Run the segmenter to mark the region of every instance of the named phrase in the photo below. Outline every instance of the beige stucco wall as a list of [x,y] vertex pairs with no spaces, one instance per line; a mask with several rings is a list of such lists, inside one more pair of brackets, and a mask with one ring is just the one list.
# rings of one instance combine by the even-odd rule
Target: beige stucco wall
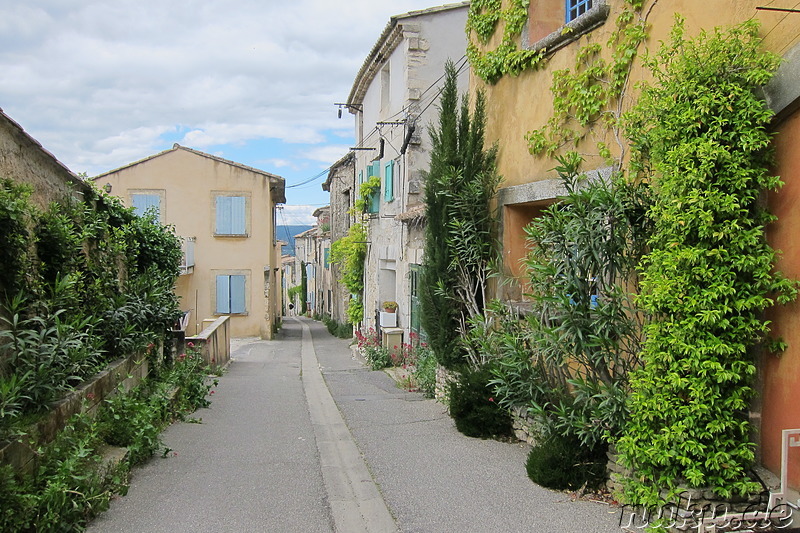
[[[130,205],[132,191],[163,191],[161,215],[162,221],[175,227],[176,234],[183,237],[195,237],[195,266],[191,273],[179,277],[176,287],[182,309],[192,311],[187,333],[197,335],[202,329],[202,320],[219,317],[215,312],[215,275],[246,275],[247,313],[232,315],[231,328],[233,337],[252,336],[271,337],[274,320],[280,316],[278,292],[279,278],[273,269],[280,266],[279,253],[275,247],[273,221],[273,204],[269,176],[177,147],[153,157],[95,178],[98,188],[111,184],[111,194],[120,197],[126,205]],[[231,193],[246,197],[246,236],[215,236],[215,195]]]

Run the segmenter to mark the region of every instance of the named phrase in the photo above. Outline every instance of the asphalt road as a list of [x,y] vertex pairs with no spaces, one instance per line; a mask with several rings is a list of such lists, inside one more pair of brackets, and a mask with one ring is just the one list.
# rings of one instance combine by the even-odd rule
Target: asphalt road
[[166,430],[163,441],[173,451],[134,470],[129,494],[112,502],[111,509],[92,523],[89,532],[337,532],[341,533],[372,532],[547,532],[618,533],[619,511],[602,504],[571,500],[567,495],[538,487],[525,476],[526,445],[467,438],[457,432],[443,405],[398,388],[387,373],[369,370],[351,351],[349,342],[331,337],[320,323],[305,319],[287,318],[277,341],[251,340],[237,343],[229,369],[213,392],[211,407],[193,414],[203,423],[176,423]]

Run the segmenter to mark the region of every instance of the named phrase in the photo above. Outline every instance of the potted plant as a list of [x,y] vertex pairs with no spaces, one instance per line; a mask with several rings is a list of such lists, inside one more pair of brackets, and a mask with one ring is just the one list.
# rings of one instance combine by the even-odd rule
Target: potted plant
[[387,301],[383,302],[383,307],[385,311],[386,312],[391,313],[395,313],[398,307],[397,303],[393,301]]

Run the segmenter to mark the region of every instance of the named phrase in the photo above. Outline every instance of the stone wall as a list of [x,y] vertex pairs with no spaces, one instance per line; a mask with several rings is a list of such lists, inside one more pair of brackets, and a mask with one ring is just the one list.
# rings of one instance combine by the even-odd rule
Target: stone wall
[[127,391],[133,388],[149,374],[148,360],[140,354],[135,354],[108,365],[107,369],[98,374],[52,406],[49,413],[27,431],[24,439],[12,442],[0,443],[0,464],[10,464],[19,471],[31,471],[35,463],[36,451],[40,446],[53,440],[72,416],[80,412],[95,413],[99,405],[108,397],[114,394],[120,385]]
[[27,134],[21,126],[0,110],[0,178],[10,178],[17,182],[30,185],[34,191],[31,198],[34,204],[44,210],[50,203],[60,201],[68,194],[75,194],[80,197],[89,187],[31,136]]

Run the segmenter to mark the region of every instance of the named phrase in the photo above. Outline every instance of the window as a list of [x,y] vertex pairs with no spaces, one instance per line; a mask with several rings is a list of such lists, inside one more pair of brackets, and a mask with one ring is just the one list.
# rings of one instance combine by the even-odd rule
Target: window
[[380,109],[382,114],[388,114],[390,103],[390,69],[388,61],[381,70],[380,76],[381,90],[381,105]]
[[393,178],[394,160],[390,160],[385,166],[385,171],[384,173],[385,177],[384,182],[385,186],[384,195],[384,201],[390,202],[394,200],[394,183]]
[[525,47],[529,49],[545,49],[551,52],[571,42],[605,22],[609,13],[608,0],[529,0],[527,37],[523,40]]
[[216,275],[216,314],[241,314],[246,312],[246,275]]
[[216,235],[246,235],[247,225],[246,212],[247,198],[244,196],[226,195],[216,195],[215,200],[216,221],[215,232]]
[[157,218],[161,221],[161,203],[162,191],[141,191],[139,192],[131,192],[130,196],[131,200],[131,205],[134,209],[134,213],[138,216],[144,216],[147,211],[154,210]]
[[592,8],[593,0],[566,0],[566,22],[568,23],[582,15]]
[[[379,213],[380,199],[380,191],[378,190],[373,193],[370,201],[368,202],[367,211],[368,213],[375,214]],[[381,173],[380,170],[380,161],[373,161],[367,168],[368,173],[370,178],[374,176],[380,178]]]

